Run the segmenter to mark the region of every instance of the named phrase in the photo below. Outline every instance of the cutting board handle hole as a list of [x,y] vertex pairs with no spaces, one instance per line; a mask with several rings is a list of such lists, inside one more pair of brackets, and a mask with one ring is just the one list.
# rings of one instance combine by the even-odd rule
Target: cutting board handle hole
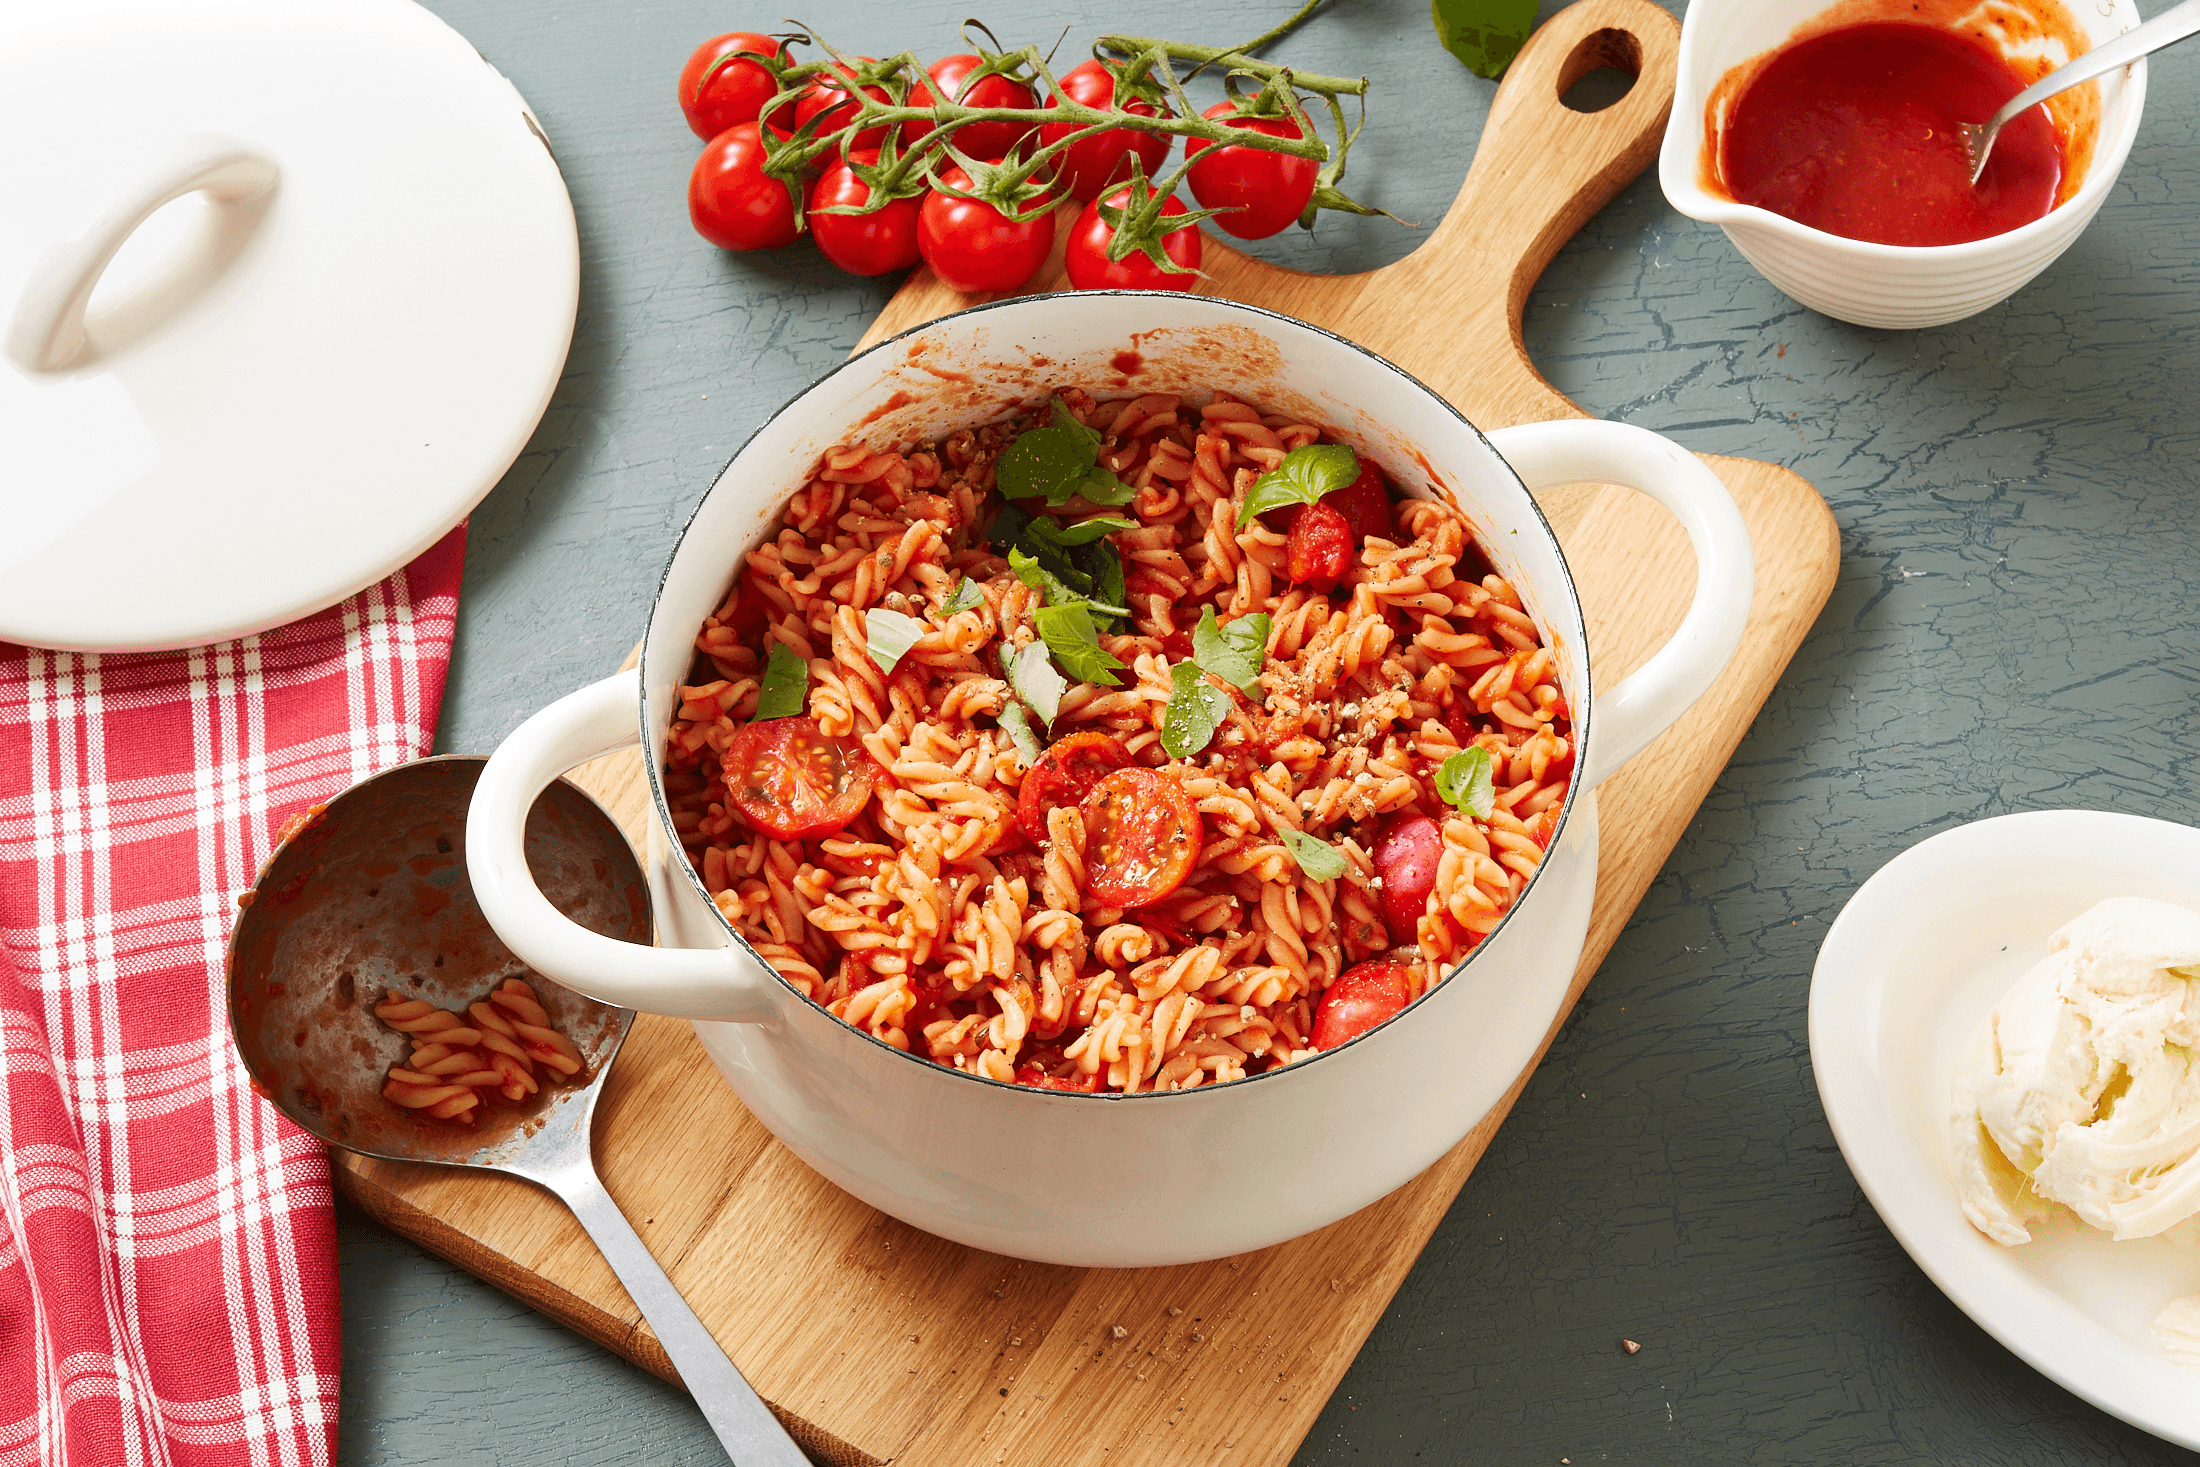
[[1638,38],[1628,32],[1606,27],[1580,40],[1559,71],[1558,90],[1563,105],[1577,113],[1595,113],[1615,104],[1629,94],[1642,69],[1642,48]]

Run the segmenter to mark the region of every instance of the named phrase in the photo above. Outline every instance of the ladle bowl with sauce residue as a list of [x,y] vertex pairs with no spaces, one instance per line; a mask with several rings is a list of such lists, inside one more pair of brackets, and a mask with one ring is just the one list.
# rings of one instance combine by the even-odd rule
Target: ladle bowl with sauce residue
[[[650,1324],[720,1439],[743,1467],[802,1467],[807,1461],[684,1301],[601,1184],[591,1156],[595,1105],[635,1014],[590,1000],[534,975],[494,936],[475,901],[465,862],[465,818],[485,759],[449,755],[402,765],[353,786],[290,830],[243,899],[229,947],[228,982],[232,1035],[256,1090],[296,1123],[326,1143],[385,1160],[475,1167],[525,1178],[561,1197],[585,1228]],[[530,982],[553,1027],[577,1048],[584,1068],[561,1084],[551,1072],[524,1104],[489,1097],[470,1126],[399,1107],[381,1094],[390,1068],[408,1062],[412,1041],[374,1013],[388,990],[461,1014],[513,976]],[[576,787],[562,781],[548,787],[527,816],[526,864],[557,907],[591,930],[630,941],[649,942],[652,924],[646,884],[628,841],[608,816]]]
[[1678,211],[1720,225],[1748,261],[1788,296],[1838,319],[1873,327],[1922,328],[1962,319],[2009,297],[2067,249],[2105,201],[2136,134],[2145,88],[2144,63],[2063,93],[2004,134],[1978,191],[1967,187],[1968,162],[1958,123],[1982,119],[2032,81],[2139,23],[2131,0],[1840,0],[1694,0],[1684,21],[1676,98],[1660,158],[1660,183]]

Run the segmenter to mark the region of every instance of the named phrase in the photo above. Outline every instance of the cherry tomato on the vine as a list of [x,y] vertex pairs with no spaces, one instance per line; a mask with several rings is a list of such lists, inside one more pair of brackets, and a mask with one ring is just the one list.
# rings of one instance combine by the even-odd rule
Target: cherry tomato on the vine
[[856,739],[826,734],[814,718],[794,716],[744,724],[736,730],[722,758],[722,775],[727,804],[757,831],[782,839],[795,839],[843,830],[870,799],[881,771]]
[[1412,972],[1402,965],[1371,960],[1345,971],[1325,989],[1315,1011],[1311,1038],[1315,1049],[1325,1050],[1337,1047],[1403,1011],[1412,1001]]
[[729,250],[748,251],[776,248],[791,242],[797,233],[793,201],[785,185],[761,171],[766,157],[759,124],[745,121],[723,131],[706,144],[690,176],[689,201],[691,220],[697,231],[713,244]]
[[1144,906],[1161,900],[1180,887],[1196,863],[1203,843],[1201,817],[1183,781],[1168,772],[1135,766],[1108,773],[1088,793],[1080,806],[1086,830],[1086,894],[1094,903],[1125,908]]
[[[1072,145],[1056,158],[1056,177],[1063,188],[1079,200],[1090,202],[1110,186],[1127,181],[1132,175],[1132,157],[1137,157],[1147,178],[1154,176],[1168,156],[1174,139],[1165,134],[1151,134],[1132,129],[1111,128]],[[1112,110],[1116,69],[1095,59],[1074,67],[1059,78],[1060,89],[1071,101],[1101,111]],[[1075,124],[1053,123],[1040,128],[1041,146],[1051,145],[1079,130]],[[1165,106],[1159,108],[1133,97],[1119,111],[1146,116],[1172,116]]]
[[[1270,238],[1297,220],[1312,197],[1320,166],[1315,161],[1251,148],[1210,144],[1201,138],[1186,139],[1187,155],[1196,159],[1186,174],[1193,195],[1201,207],[1222,210],[1213,220],[1218,227],[1240,239]],[[1263,118],[1233,117],[1234,104],[1226,101],[1206,110],[1202,115],[1232,128],[1256,131],[1279,138],[1296,139],[1303,136],[1296,122],[1288,117]]]
[[[919,215],[918,241],[921,256],[944,282],[962,293],[1010,292],[1025,286],[1045,262],[1054,238],[1054,221],[1042,198],[1026,206],[1040,210],[1020,222],[1010,220],[991,204],[933,191],[925,197]],[[962,169],[951,167],[941,171],[941,180],[952,187],[969,189],[972,181]]]
[[737,123],[756,120],[764,102],[777,90],[771,74],[755,60],[734,60],[703,79],[717,59],[734,52],[757,52],[776,59],[781,49],[774,39],[757,33],[731,32],[714,38],[697,48],[682,69],[676,94],[691,130],[707,141]]
[[[966,80],[983,62],[977,55],[961,54],[945,57],[928,67],[934,93],[943,100],[977,108],[1035,108],[1038,100],[1030,87],[999,74],[991,74],[966,87]],[[998,161],[1006,157],[1032,130],[1028,125],[1010,122],[973,122],[958,128],[950,140],[960,152],[983,161]],[[912,140],[931,130],[932,124],[911,124],[906,131]]]
[[[810,188],[807,203],[809,228],[821,252],[836,266],[854,275],[873,276],[908,268],[919,260],[917,236],[921,197],[896,198],[872,213],[853,216],[820,211],[835,206],[859,207],[869,201],[871,189],[853,172],[848,162],[835,158]],[[867,165],[876,163],[877,152],[866,150],[851,154],[851,161]]]
[[[788,130],[798,129],[815,117],[824,116],[812,136],[821,138],[852,122],[859,109],[854,87],[855,65],[870,65],[876,58],[855,56],[848,64],[836,62],[829,71],[811,79],[797,96]],[[876,149],[887,128],[881,123],[858,130],[846,146],[852,149]],[[932,94],[921,80],[910,85],[905,105],[917,107],[934,106]],[[894,105],[890,92],[880,84],[863,84],[860,92],[881,105]],[[903,125],[902,138],[905,145],[932,129],[930,121],[913,121]],[[784,109],[772,119],[778,124],[784,116]]]
[[[1071,284],[1078,289],[1190,290],[1198,281],[1202,238],[1196,226],[1188,225],[1169,230],[1161,236],[1163,252],[1182,269],[1165,271],[1141,250],[1131,250],[1119,260],[1109,260],[1107,251],[1116,231],[1101,214],[1102,204],[1120,208],[1129,202],[1130,186],[1124,185],[1101,199],[1087,204],[1072,228],[1064,261]],[[1164,218],[1188,212],[1174,197],[1164,200],[1161,211]]]

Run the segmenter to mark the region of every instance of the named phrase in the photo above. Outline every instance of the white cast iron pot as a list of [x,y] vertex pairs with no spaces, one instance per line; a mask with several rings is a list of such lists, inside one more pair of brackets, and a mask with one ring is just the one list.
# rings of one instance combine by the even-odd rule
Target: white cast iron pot
[[[1484,436],[1412,377],[1347,341],[1286,317],[1220,300],[1167,293],[1078,293],[1001,301],[936,321],[854,357],[781,409],[735,456],[681,533],[651,614],[639,668],[579,690],[532,717],[501,746],[482,775],[469,817],[468,867],[484,912],[502,939],[539,973],[603,1001],[688,1019],[738,1097],[771,1132],[836,1185],[912,1225],[980,1249],[1046,1262],[1100,1266],[1158,1266],[1244,1252],[1300,1235],[1364,1207],[1424,1170],[1486,1115],[1530,1062],[1562,1003],[1583,948],[1596,880],[1597,830],[1593,789],[1685,711],[1723,669],[1743,633],[1755,573],[1747,529],[1722,484],[1692,455],[1648,431],[1594,420],[1531,425]],[[858,436],[874,444],[933,438],[1039,400],[1050,385],[1087,384],[1108,395],[1126,349],[1144,357],[1136,386],[1204,399],[1216,388],[1325,425],[1377,461],[1406,494],[1452,494],[1558,651],[1580,750],[1577,779],[1544,863],[1504,922],[1450,978],[1401,1015],[1332,1052],[1233,1084],[1156,1095],[1073,1095],[999,1084],[913,1057],[847,1026],[784,984],[722,920],[674,837],[657,765],[701,623],[723,600],[734,571],[826,448]],[[1658,499],[1687,526],[1697,559],[1695,600],[1681,628],[1647,665],[1609,691],[1595,691],[1579,600],[1556,541],[1521,479],[1536,487],[1586,480],[1631,484]],[[648,863],[663,947],[624,944],[573,925],[537,893],[522,858],[522,822],[538,791],[567,768],[638,740],[649,751],[654,818]]]

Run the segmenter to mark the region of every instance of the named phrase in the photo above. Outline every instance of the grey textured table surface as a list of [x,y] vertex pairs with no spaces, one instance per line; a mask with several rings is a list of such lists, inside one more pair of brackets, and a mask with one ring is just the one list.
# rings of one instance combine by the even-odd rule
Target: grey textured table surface
[[[1646,176],[1592,221],[1551,266],[1527,308],[1527,340],[1543,372],[1590,411],[1667,433],[1695,449],[1779,461],[1817,484],[1841,522],[1844,568],[1832,602],[1304,1446],[1296,1462],[1658,1463],[2167,1462],[2186,1455],[2056,1389],[1971,1324],[1911,1263],[1863,1197],[1834,1144],[1814,1088],[1804,1027],[1810,968],[1826,926],[1861,881],[1903,847],[1961,822],[2013,810],[2086,806],[2195,821],[2200,771],[2187,752],[2200,680],[2195,383],[2200,366],[2200,49],[2155,59],[2144,131],[2105,210],[2072,250],[2015,299],[1963,324],[1905,335],[1848,327],[1798,307],[1755,276],[1716,230],[1677,216]],[[485,752],[536,707],[616,666],[636,638],[672,535],[729,453],[769,411],[840,360],[895,286],[842,277],[805,245],[764,258],[721,255],[689,232],[683,185],[697,146],[672,104],[672,80],[691,45],[730,27],[776,28],[778,14],[677,1],[429,0],[526,94],[556,146],[579,216],[584,267],[578,329],[563,383],[531,446],[475,516],[441,747]],[[722,1461],[684,1396],[348,1210],[341,1219],[345,1324],[343,1463]],[[1464,176],[1492,92],[1435,47],[1421,0],[1344,0],[1272,53],[1314,71],[1377,74],[1353,190],[1409,219],[1438,219]],[[1010,45],[1068,30],[1067,55],[1105,28],[1220,42],[1262,31],[1286,6],[1222,0],[1206,12],[1145,0],[1102,9],[1005,0],[984,17]],[[948,52],[965,6],[813,0],[801,17],[850,50]],[[1301,269],[1359,270],[1403,255],[1417,236],[1384,221],[1336,220],[1264,251]]]

